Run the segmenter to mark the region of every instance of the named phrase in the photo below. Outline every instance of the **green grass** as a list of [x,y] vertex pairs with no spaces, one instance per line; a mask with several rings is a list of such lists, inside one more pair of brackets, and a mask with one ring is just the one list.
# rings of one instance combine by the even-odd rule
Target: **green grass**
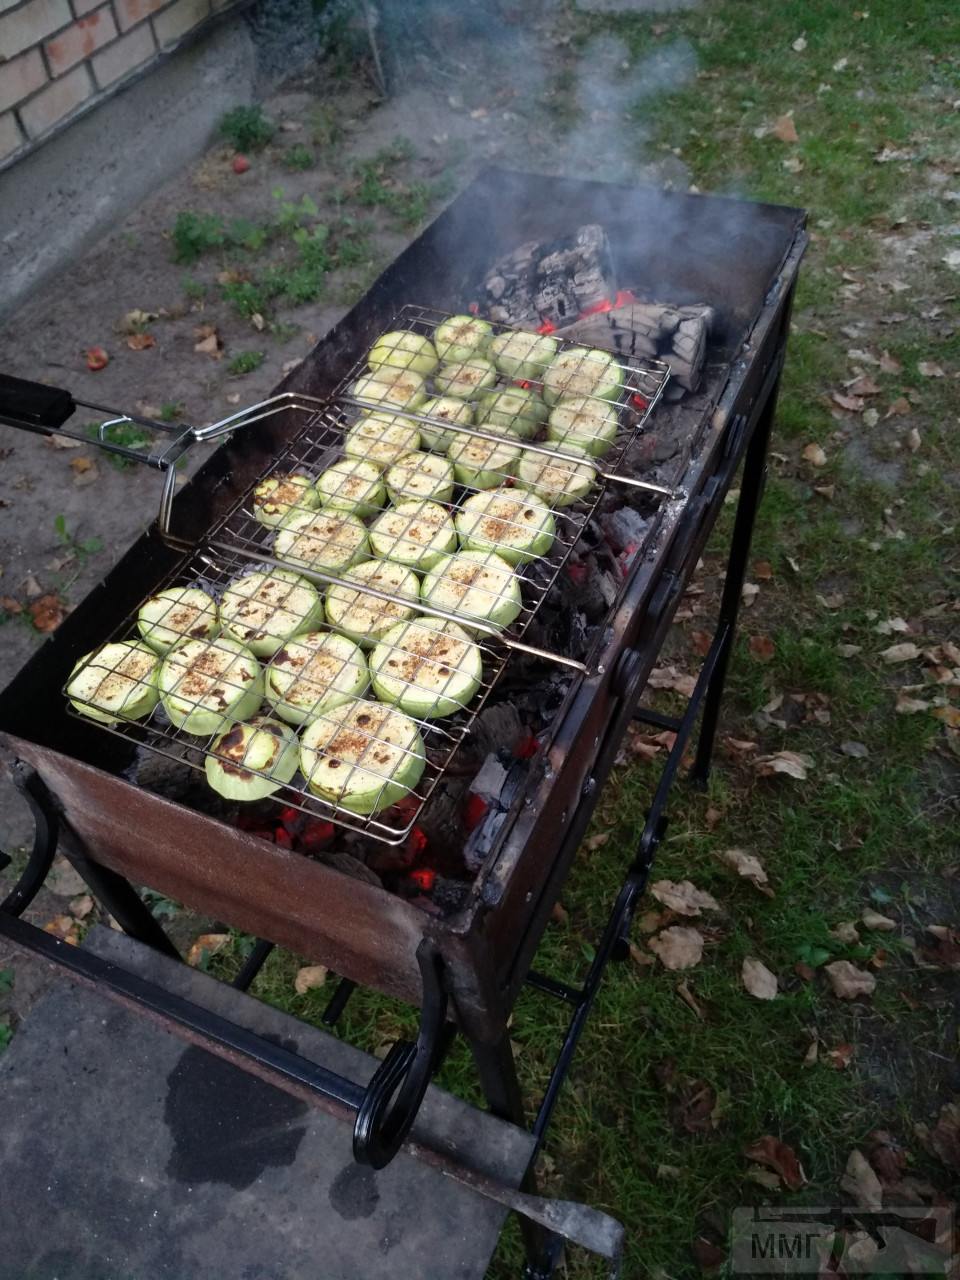
[[252,350],[239,353],[230,360],[227,365],[227,372],[234,376],[243,376],[259,368],[265,358],[265,352]]
[[[142,451],[150,442],[150,436],[145,428],[135,423],[121,423],[107,428],[105,435],[107,442],[125,447]],[[118,470],[125,470],[137,465],[135,460],[105,451],[103,455],[109,464]],[[85,429],[87,436],[93,441],[99,441],[99,423],[87,423]]]
[[285,167],[293,171],[304,171],[313,167],[316,161],[314,153],[309,147],[303,144],[296,144],[282,153],[281,162]]
[[220,122],[219,131],[222,137],[239,152],[262,150],[273,138],[276,126],[264,116],[262,107],[257,104],[236,107],[224,115]]

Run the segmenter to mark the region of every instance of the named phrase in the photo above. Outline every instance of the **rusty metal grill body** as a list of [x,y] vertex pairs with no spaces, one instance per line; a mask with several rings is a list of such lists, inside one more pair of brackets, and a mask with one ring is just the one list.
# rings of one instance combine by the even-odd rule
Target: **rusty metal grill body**
[[[689,716],[675,721],[685,744],[698,709],[704,714],[697,770],[705,777],[729,653],[789,326],[790,304],[805,243],[802,211],[493,170],[482,175],[379,279],[368,294],[277,390],[325,399],[353,376],[355,362],[412,296],[444,311],[462,310],[486,264],[524,240],[561,235],[578,223],[598,221],[608,230],[622,282],[679,302],[705,302],[716,308],[718,324],[707,359],[715,376],[688,449],[660,472],[667,487],[683,490],[683,501],[660,503],[645,553],[637,556],[605,621],[498,833],[497,842],[460,912],[446,919],[426,914],[408,901],[131,785],[124,779],[134,744],[65,713],[61,689],[73,663],[134,611],[142,598],[183,573],[185,554],[147,532],[0,696],[0,740],[8,753],[34,768],[59,805],[64,822],[105,875],[126,877],[328,967],[344,978],[419,1005],[427,986],[425,954],[437,959],[451,1016],[470,1041],[488,1099],[498,1113],[522,1120],[506,1022],[645,683],[737,468],[746,460],[721,619]],[[304,438],[302,416],[281,408],[227,439],[174,503],[175,528],[184,545],[199,546],[215,528],[237,541],[213,541],[244,556],[245,503],[257,479]],[[659,838],[665,790],[658,797],[596,962],[605,963],[623,937]],[[571,1052],[603,966],[588,979],[565,1050]],[[543,1124],[552,1110],[555,1091],[544,1102]]]

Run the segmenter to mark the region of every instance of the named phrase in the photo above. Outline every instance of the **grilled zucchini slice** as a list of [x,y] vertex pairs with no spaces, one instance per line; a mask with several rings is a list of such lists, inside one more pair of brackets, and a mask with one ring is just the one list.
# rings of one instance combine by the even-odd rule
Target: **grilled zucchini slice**
[[542,373],[543,397],[548,405],[555,405],[560,399],[589,396],[607,400],[615,400],[621,391],[623,378],[622,371],[612,354],[601,350],[582,347],[572,347],[560,352],[546,370]]
[[524,451],[517,466],[517,485],[533,492],[549,506],[556,509],[570,505],[587,497],[597,480],[597,473],[587,452],[568,442],[560,453],[548,454],[533,450]]
[[294,512],[287,516],[274,537],[274,551],[277,558],[301,568],[307,577],[316,572],[337,576],[368,555],[367,530],[357,517],[348,513],[322,511],[316,512]]
[[419,448],[420,434],[418,424],[400,416],[386,413],[373,412],[360,417],[347,434],[344,443],[345,453],[350,457],[365,460],[382,469],[391,465],[406,453]]
[[476,423],[490,430],[507,433],[522,439],[532,439],[537,433],[541,424],[547,419],[546,407],[537,395],[528,389],[513,386],[486,393],[480,397]]
[[409,369],[393,369],[382,365],[370,375],[358,379],[351,389],[351,393],[356,399],[389,408],[397,407],[413,411],[428,398],[423,376]]
[[409,715],[423,719],[431,719],[453,714],[468,707],[479,689],[482,678],[482,656],[478,646],[460,626],[435,618],[422,618],[394,626],[384,636],[370,657],[372,688],[379,699],[398,706]]
[[347,457],[339,460],[321,474],[316,483],[316,489],[320,496],[321,505],[324,510],[350,512],[361,518],[373,515],[383,507],[385,502],[385,493],[379,468],[372,462],[357,457]]
[[145,602],[138,612],[137,625],[143,639],[156,653],[163,655],[174,645],[187,638],[209,638],[217,634],[219,627],[216,602],[208,593],[198,587],[177,587],[162,591]]
[[455,362],[469,359],[473,356],[483,354],[486,350],[493,332],[491,324],[484,320],[471,315],[456,315],[438,325],[434,333],[434,343],[439,359],[444,362]]
[[226,635],[212,640],[187,640],[171,649],[160,667],[159,678],[160,699],[171,722],[188,733],[206,737],[219,732],[232,722],[247,720],[256,713],[263,698],[262,670],[250,649]]
[[547,439],[564,444],[571,443],[580,447],[593,456],[601,457],[613,446],[619,426],[618,410],[606,401],[587,396],[561,399],[549,413]]
[[324,712],[363,695],[370,683],[366,660],[360,648],[344,636],[322,631],[310,631],[298,636],[286,644],[275,656],[265,672],[265,695],[278,717],[294,725],[306,724]]
[[[468,426],[474,423],[474,408],[469,402],[454,396],[441,396],[427,401],[418,411],[425,416],[438,420]],[[463,433],[442,430],[432,424],[420,423],[420,433],[422,446],[443,453],[454,440],[464,438]]]
[[385,474],[386,489],[391,500],[396,503],[411,498],[426,499],[442,503],[451,501],[454,488],[454,469],[449,460],[437,454],[414,451],[403,456]]
[[[372,647],[393,626],[414,616],[416,604],[419,600],[419,580],[412,571],[393,561],[377,559],[358,564],[344,575],[342,583],[331,585],[326,594],[326,613],[329,624],[346,637],[363,647]],[[378,590],[411,601],[410,607],[382,599],[362,590],[362,584],[367,584]]]
[[467,550],[445,557],[424,578],[420,594],[425,603],[457,615],[464,626],[472,618],[499,628],[509,626],[521,612],[522,602],[518,578],[512,567],[501,557],[493,552]]
[[489,355],[500,372],[511,379],[526,380],[540,380],[556,354],[558,343],[553,338],[523,331],[512,331],[498,335],[490,342]]
[[107,725],[116,725],[120,719],[131,720],[144,718],[154,710],[159,699],[158,678],[160,659],[151,647],[141,641],[124,641],[107,644],[83,657],[75,664],[66,688],[71,705],[84,716]]
[[277,527],[291,510],[316,510],[320,504],[320,499],[311,477],[301,472],[282,475],[271,475],[256,485],[253,497],[253,513],[258,522],[267,527]]
[[465,500],[454,518],[462,548],[483,552],[493,551],[510,564],[516,566],[548,554],[554,540],[556,528],[553,514],[539,497],[522,489],[504,487],[475,494]]
[[506,441],[493,441],[478,437],[463,436],[450,445],[447,452],[448,459],[453,463],[456,480],[466,487],[479,490],[500,487],[506,477],[513,474],[521,454],[520,448]]
[[420,780],[425,769],[425,751],[417,724],[402,712],[373,701],[361,700],[343,705],[318,717],[303,733],[300,751],[300,766],[311,792],[331,804],[361,815],[373,814],[388,808],[412,792]]
[[205,773],[209,786],[225,798],[236,801],[253,801],[266,798],[291,781],[298,767],[299,751],[296,735],[285,725],[266,716],[245,724],[235,724],[215,739],[205,760]]
[[496,369],[490,361],[478,356],[473,356],[467,359],[444,364],[434,375],[435,386],[444,395],[453,396],[469,400],[475,398],[480,391],[494,384],[497,378]]
[[235,580],[224,592],[219,605],[219,614],[223,632],[246,647],[257,657],[269,657],[278,651],[289,638],[303,631],[310,631],[323,620],[322,600],[315,586],[303,576],[280,569],[254,572]]
[[431,567],[457,546],[457,537],[454,524],[445,508],[434,502],[413,499],[403,501],[383,512],[372,525],[369,532],[370,544],[375,555],[421,571]]
[[428,338],[410,331],[391,331],[378,338],[369,354],[368,363],[371,370],[376,371],[381,368],[394,369],[408,369],[424,376],[432,374],[438,366],[439,361],[435,347]]

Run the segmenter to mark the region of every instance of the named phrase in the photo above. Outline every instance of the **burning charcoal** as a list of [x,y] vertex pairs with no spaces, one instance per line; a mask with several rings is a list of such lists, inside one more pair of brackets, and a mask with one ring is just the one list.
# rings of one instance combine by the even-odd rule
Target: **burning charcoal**
[[650,522],[639,514],[631,507],[624,506],[601,517],[605,534],[618,551],[641,544],[645,538],[649,528]]
[[514,744],[524,734],[524,725],[516,706],[511,702],[499,702],[485,707],[478,717],[471,736],[479,758],[481,751],[488,755],[501,750],[511,750]]
[[432,890],[432,899],[443,915],[452,915],[463,907],[469,894],[470,884],[438,875]]
[[524,327],[536,327],[547,322],[557,328],[583,312],[616,296],[616,283],[610,246],[604,229],[595,223],[579,227],[575,234],[549,242],[527,242],[496,263],[485,276],[481,310],[494,321]]
[[494,755],[490,754],[486,759],[478,774],[470,785],[470,791],[487,799],[498,799],[507,776],[507,771]]

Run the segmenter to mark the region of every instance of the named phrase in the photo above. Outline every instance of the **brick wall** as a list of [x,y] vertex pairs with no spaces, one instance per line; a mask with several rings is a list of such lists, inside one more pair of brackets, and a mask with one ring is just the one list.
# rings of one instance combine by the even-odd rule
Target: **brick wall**
[[178,43],[223,10],[241,4],[244,0],[0,0],[0,166],[29,151],[56,127],[88,107],[174,49]]

